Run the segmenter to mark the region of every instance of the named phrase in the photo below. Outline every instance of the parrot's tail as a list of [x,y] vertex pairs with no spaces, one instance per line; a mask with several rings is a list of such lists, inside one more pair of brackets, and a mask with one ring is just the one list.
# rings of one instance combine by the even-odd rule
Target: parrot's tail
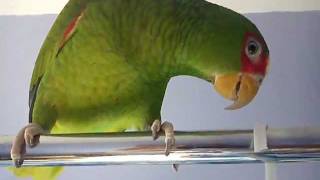
[[7,168],[17,177],[22,178],[32,177],[33,180],[56,180],[56,179],[61,173],[63,169],[63,167],[25,167],[19,168],[9,167],[11,168]]

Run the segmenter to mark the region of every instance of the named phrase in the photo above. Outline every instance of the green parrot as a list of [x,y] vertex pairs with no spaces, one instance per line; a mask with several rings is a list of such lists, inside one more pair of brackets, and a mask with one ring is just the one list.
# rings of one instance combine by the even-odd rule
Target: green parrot
[[[173,124],[166,122],[161,122],[160,111],[167,84],[171,77],[182,75],[194,76],[211,82],[218,93],[234,103],[225,109],[238,109],[248,104],[255,96],[266,73],[269,60],[269,50],[261,34],[254,24],[243,16],[231,10],[203,0],[70,0],[59,15],[47,36],[38,56],[31,80],[29,102],[30,109],[29,118],[29,124],[20,131],[14,140],[11,152],[12,159],[16,167],[21,167],[26,152],[25,145],[33,147],[38,144],[40,135],[46,133],[78,133],[121,132],[134,129],[138,131],[151,130],[153,138],[157,138],[160,131],[165,132],[166,156],[175,144]],[[37,168],[13,168],[16,174],[35,174],[40,179],[49,174],[46,170],[37,172]],[[55,176],[61,170],[56,168],[51,175]]]

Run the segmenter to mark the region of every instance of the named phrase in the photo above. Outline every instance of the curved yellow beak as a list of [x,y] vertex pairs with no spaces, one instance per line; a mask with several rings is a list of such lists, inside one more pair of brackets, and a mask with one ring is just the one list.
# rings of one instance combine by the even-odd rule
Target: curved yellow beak
[[214,86],[217,92],[225,98],[233,101],[235,102],[231,105],[225,108],[225,109],[230,110],[238,109],[250,103],[257,93],[257,92],[262,81],[262,77],[258,76],[255,76],[251,74],[239,73],[233,73],[235,74],[220,75],[216,75],[213,80]]

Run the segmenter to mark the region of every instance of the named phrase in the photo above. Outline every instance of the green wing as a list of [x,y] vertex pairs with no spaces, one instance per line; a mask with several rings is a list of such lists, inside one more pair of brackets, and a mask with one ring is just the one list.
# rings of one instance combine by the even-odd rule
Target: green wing
[[40,84],[43,76],[50,67],[50,66],[54,61],[62,49],[63,47],[72,36],[76,30],[77,24],[81,17],[82,13],[84,10],[86,5],[86,1],[76,0],[71,0],[65,7],[61,13],[60,13],[51,29],[48,34],[44,43],[41,48],[35,64],[30,85],[29,94],[29,109],[30,107],[29,116],[29,122],[32,122],[32,114],[35,101],[37,95],[37,91]]

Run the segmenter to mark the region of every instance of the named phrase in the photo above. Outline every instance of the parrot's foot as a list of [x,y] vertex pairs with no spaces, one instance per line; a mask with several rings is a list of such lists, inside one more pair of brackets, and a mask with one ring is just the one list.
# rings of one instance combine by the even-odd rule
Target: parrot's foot
[[168,156],[170,152],[175,145],[174,130],[172,123],[166,121],[161,124],[161,121],[159,120],[155,120],[152,125],[151,127],[153,139],[156,140],[159,136],[159,132],[162,131],[165,133],[165,155]]
[[26,153],[26,143],[30,148],[34,147],[39,143],[40,135],[43,134],[43,130],[39,125],[34,123],[30,123],[19,131],[13,142],[11,150],[11,157],[15,167],[21,167],[21,164],[22,166],[24,160],[24,156]]

